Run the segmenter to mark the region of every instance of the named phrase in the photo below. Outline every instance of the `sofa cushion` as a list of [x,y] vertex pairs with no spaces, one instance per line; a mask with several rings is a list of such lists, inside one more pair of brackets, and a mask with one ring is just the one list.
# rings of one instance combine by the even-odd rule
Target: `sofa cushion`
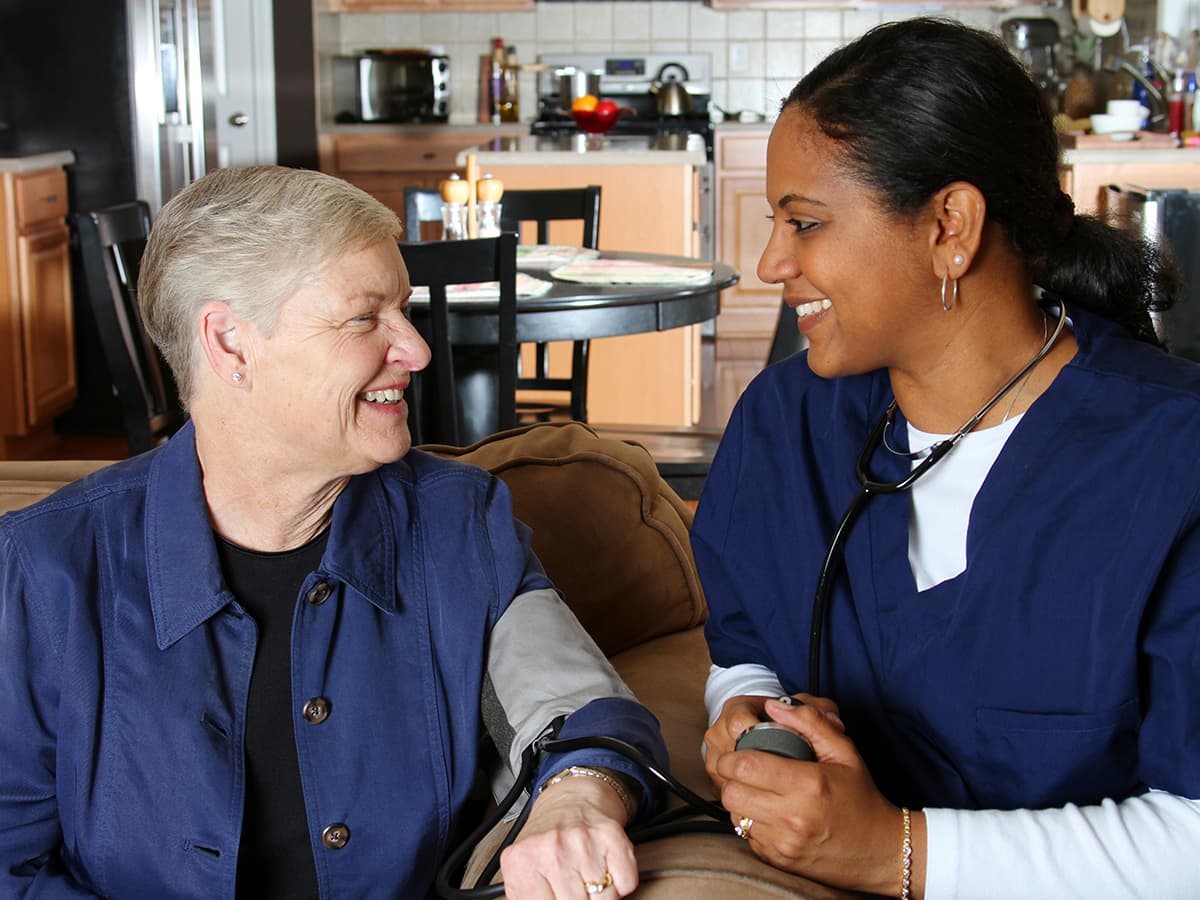
[[0,461],[0,514],[28,506],[48,496],[65,485],[105,466],[112,465],[111,461]]
[[653,638],[691,628],[705,621],[706,608],[688,540],[693,512],[661,478],[649,453],[636,443],[601,438],[587,425],[572,423],[544,423],[495,434],[466,448],[427,444],[421,449],[483,467],[503,480],[511,491],[515,515],[533,530],[533,546],[547,572],[581,623],[609,657]]

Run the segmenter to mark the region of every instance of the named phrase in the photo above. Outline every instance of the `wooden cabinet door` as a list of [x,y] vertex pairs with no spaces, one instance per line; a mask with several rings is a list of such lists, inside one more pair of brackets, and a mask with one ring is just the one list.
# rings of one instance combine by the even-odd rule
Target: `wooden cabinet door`
[[27,425],[31,429],[47,424],[54,416],[67,410],[75,401],[77,392],[67,226],[58,224],[18,237],[17,256],[20,287]]
[[770,236],[771,222],[767,217],[769,210],[765,197],[765,174],[720,177],[719,182],[719,241],[718,258],[735,266],[741,274],[741,282],[723,293],[721,311],[717,318],[713,381],[713,424],[723,427],[738,398],[749,382],[763,367],[769,352],[781,301],[781,286],[764,284],[756,275],[759,257]]

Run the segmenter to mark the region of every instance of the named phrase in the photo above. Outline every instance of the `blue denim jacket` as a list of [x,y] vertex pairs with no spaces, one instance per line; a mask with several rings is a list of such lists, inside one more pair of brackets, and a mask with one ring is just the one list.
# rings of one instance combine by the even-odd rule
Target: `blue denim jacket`
[[[189,425],[163,448],[104,470],[0,521],[0,847],[0,896],[234,897],[245,784],[243,745],[247,695],[256,644],[256,625],[223,585]],[[486,636],[516,595],[550,586],[530,548],[527,529],[513,519],[507,489],[483,470],[412,451],[400,462],[351,480],[335,504],[328,546],[320,567],[306,579],[295,607],[292,636],[294,729],[321,897],[419,897],[427,894],[476,773]],[[601,699],[582,707],[568,722],[569,733],[610,733],[664,759],[656,721],[630,700]],[[309,725],[300,713],[307,698],[328,698],[329,719]],[[330,825],[340,825],[350,837],[340,849],[327,848],[321,834]],[[594,753],[588,759],[630,772],[628,765]],[[543,773],[576,758],[544,762]]]

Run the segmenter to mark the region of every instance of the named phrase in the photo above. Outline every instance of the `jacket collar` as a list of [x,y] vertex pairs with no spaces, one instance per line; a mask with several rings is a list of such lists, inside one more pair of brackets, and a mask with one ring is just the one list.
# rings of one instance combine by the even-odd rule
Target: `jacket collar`
[[[156,452],[148,474],[145,529],[147,577],[158,648],[165,649],[236,600],[223,581],[203,487],[203,481],[195,446],[194,426],[190,421]],[[330,536],[320,570],[341,580],[386,613],[397,611],[396,589],[397,541],[379,471],[351,478],[334,505]]]

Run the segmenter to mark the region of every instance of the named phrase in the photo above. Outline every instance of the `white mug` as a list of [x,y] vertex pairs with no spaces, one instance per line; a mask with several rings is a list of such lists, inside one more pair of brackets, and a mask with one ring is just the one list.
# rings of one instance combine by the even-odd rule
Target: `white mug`
[[1149,110],[1137,100],[1129,99],[1121,99],[1117,100],[1108,100],[1105,111],[1110,115],[1118,116],[1124,118],[1137,118],[1139,122],[1145,119],[1149,114]]

